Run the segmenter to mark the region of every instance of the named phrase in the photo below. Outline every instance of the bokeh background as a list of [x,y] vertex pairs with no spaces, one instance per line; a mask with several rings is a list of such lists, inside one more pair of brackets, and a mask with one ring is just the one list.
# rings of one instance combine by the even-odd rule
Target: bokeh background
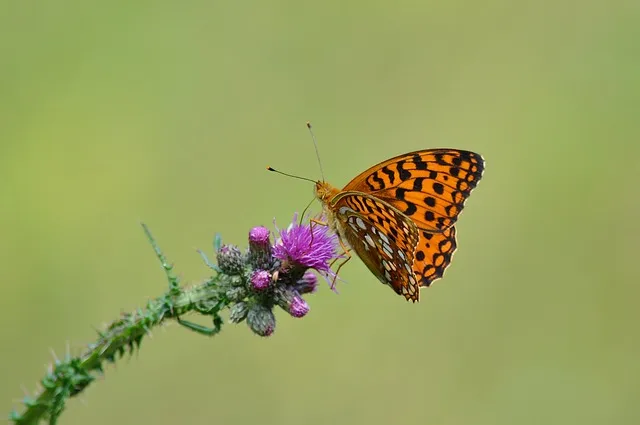
[[489,1],[306,2],[277,0],[268,2],[2,2],[0,16],[0,324],[0,405],[7,414],[23,395],[21,385],[32,391],[54,353],[78,353],[95,337],[94,328],[166,291],[166,280],[138,224],[147,222],[186,283],[209,275],[194,248],[210,249],[214,232],[222,232],[225,241],[244,246],[251,225],[285,223],[312,198],[312,185],[267,173],[266,164],[315,179],[320,176],[305,121],[313,121],[328,181],[339,187],[373,163],[410,150],[446,146],[470,149],[484,154],[488,166],[458,225],[459,249],[445,279],[422,293],[422,302],[413,306],[376,281],[359,260],[345,267],[339,296],[325,287],[309,299],[312,310],[303,320],[279,312],[276,334],[265,340],[252,335],[245,325],[229,325],[212,340],[170,324],[144,341],[140,353],[107,369],[105,378],[68,404],[62,424],[156,423],[293,424],[640,424],[639,273],[638,268],[640,148],[640,4],[636,1],[533,2]]

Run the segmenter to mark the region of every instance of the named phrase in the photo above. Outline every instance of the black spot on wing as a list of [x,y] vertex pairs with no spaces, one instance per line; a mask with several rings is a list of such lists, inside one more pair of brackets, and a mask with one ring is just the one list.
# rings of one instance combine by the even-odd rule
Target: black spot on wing
[[438,153],[434,155],[435,159],[435,161],[438,165],[447,166],[445,165],[450,165],[444,158],[444,154],[440,153]]
[[397,166],[400,180],[403,181],[409,180],[411,177],[411,172],[403,168],[405,164],[404,160],[397,162]]
[[363,201],[362,197],[358,196],[353,196],[355,197],[352,197],[353,202],[358,205],[354,209],[358,211],[368,211],[368,205]]
[[[369,180],[369,178],[368,177],[365,181],[370,191],[375,191],[376,189],[376,188]],[[371,178],[375,178],[375,176],[374,176]]]
[[406,215],[410,216],[416,213],[417,212],[417,208],[415,204],[411,203],[407,203],[407,208],[402,212]]
[[372,184],[367,181],[372,191],[378,190],[383,188],[385,185],[383,180],[376,174],[372,174],[370,177],[378,186],[376,187]]
[[478,155],[469,151],[459,151],[460,157],[460,159],[467,161],[472,162],[472,156],[474,157],[478,157]]
[[[395,174],[393,171],[386,167],[383,167],[381,171],[388,176],[389,180],[391,184],[394,184],[395,178]],[[383,186],[384,188],[384,185]]]
[[422,159],[419,154],[415,154],[412,158],[412,160],[415,165],[417,170],[427,170],[428,168],[428,164],[422,160]]
[[454,213],[458,215],[463,208],[463,205],[461,204],[452,204],[445,206],[444,211],[445,209],[445,214],[450,217],[454,215]]
[[434,197],[428,196],[424,198],[424,204],[430,207],[435,207],[436,203],[436,199]]

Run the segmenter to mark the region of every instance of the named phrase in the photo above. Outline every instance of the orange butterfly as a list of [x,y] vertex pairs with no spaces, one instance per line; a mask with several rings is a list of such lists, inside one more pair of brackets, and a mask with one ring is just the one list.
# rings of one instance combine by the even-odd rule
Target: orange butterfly
[[[316,182],[315,195],[319,199],[328,218],[328,223],[337,233],[343,246],[347,243],[381,282],[392,287],[396,293],[404,296],[408,300],[419,301],[419,288],[427,286],[442,276],[456,248],[455,230],[454,226],[466,200],[481,178],[484,168],[484,160],[479,154],[468,151],[444,148],[422,150],[401,155],[373,166],[356,177],[340,191],[323,180]],[[345,262],[352,258],[345,248],[348,257]]]

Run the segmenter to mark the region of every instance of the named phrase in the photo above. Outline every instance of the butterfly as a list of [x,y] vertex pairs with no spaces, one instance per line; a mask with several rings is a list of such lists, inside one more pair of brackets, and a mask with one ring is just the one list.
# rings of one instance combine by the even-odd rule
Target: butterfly
[[341,190],[322,180],[316,182],[315,194],[321,203],[327,219],[327,223],[338,235],[347,256],[345,262],[351,258],[349,246],[377,278],[407,300],[418,301],[421,287],[427,287],[435,280],[442,277],[451,260],[457,246],[455,224],[466,200],[481,178],[484,170],[484,161],[481,155],[470,151],[443,148],[416,151],[391,158],[372,167],[358,175]]

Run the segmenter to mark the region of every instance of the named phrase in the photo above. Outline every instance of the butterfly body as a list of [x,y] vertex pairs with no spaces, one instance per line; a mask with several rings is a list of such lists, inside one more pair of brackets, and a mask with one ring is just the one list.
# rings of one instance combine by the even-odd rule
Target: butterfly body
[[421,286],[429,286],[433,280],[440,278],[451,261],[451,257],[457,246],[454,226],[468,196],[482,176],[484,162],[481,156],[472,152],[453,149],[431,149],[408,153],[395,157],[374,166],[357,176],[341,190],[323,181],[317,181],[314,192],[322,205],[329,225],[336,231],[342,242],[351,247],[375,276],[383,283],[392,287],[395,292],[414,302],[419,300],[419,290]]

